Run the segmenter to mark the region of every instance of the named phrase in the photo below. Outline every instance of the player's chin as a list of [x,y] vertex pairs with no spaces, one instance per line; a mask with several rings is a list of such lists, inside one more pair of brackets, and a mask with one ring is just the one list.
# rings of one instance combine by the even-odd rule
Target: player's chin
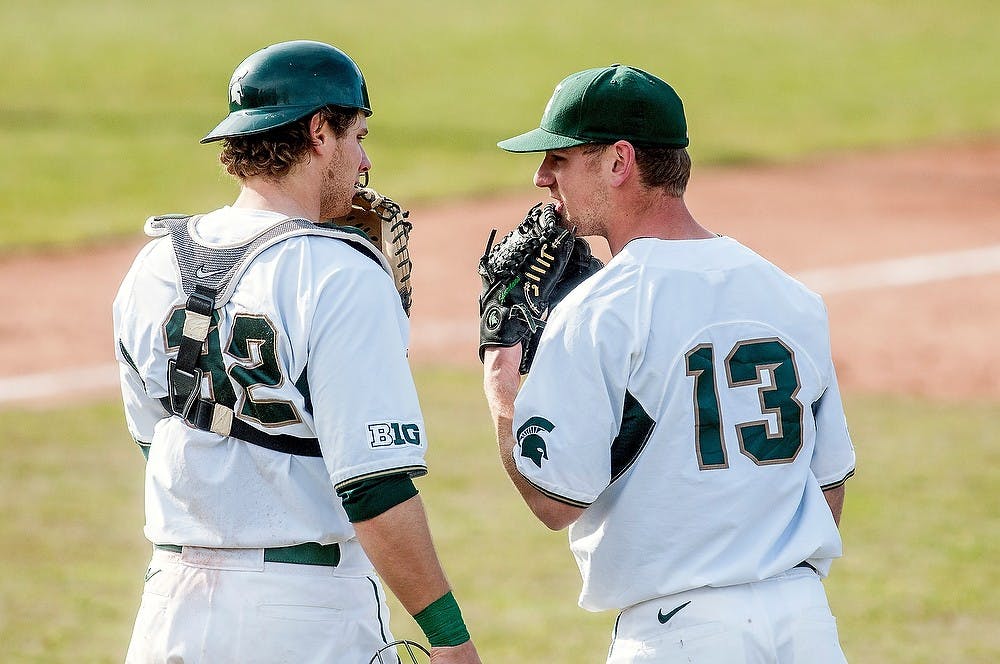
[[557,207],[556,211],[560,219],[560,224],[562,227],[570,229],[577,228],[579,224],[577,217],[574,213],[563,205]]

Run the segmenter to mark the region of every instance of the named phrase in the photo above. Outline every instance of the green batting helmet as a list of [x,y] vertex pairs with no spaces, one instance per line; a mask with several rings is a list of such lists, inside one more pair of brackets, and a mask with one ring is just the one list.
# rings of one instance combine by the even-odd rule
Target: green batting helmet
[[204,143],[231,137],[257,134],[297,121],[328,105],[358,109],[368,117],[372,114],[365,80],[357,64],[341,50],[321,42],[298,40],[275,44],[253,53],[236,68],[229,83],[229,115],[200,141]]

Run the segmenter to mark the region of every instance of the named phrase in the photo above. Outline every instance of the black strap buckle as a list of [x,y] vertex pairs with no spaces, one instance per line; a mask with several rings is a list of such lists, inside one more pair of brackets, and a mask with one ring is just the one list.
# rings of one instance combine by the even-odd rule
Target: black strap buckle
[[176,360],[168,360],[168,389],[171,411],[184,419],[188,420],[191,408],[200,395],[200,388],[203,375],[203,371],[197,367],[188,371],[178,368]]
[[186,309],[202,315],[210,317],[213,313],[216,295],[214,290],[196,287],[196,291],[190,294],[186,303]]

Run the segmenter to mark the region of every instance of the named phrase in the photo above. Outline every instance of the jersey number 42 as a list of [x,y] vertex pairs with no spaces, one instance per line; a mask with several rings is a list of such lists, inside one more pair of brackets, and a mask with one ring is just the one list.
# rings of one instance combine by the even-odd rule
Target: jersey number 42
[[[292,401],[256,397],[257,388],[280,388],[285,380],[277,357],[276,337],[277,333],[274,324],[262,315],[238,314],[234,317],[230,336],[224,347],[220,340],[218,311],[214,311],[208,336],[199,363],[209,377],[212,398],[217,402],[233,408],[244,418],[255,421],[266,427],[277,427],[300,422],[301,418]],[[172,351],[180,347],[185,317],[184,308],[174,308],[164,325],[167,351]],[[224,357],[230,357],[230,365],[227,369]]]

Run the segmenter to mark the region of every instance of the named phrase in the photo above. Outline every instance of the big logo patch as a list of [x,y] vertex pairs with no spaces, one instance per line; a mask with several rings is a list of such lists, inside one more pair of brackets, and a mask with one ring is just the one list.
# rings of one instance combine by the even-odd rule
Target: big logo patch
[[369,441],[372,448],[383,448],[398,445],[421,445],[421,433],[419,424],[415,423],[385,422],[367,424]]

